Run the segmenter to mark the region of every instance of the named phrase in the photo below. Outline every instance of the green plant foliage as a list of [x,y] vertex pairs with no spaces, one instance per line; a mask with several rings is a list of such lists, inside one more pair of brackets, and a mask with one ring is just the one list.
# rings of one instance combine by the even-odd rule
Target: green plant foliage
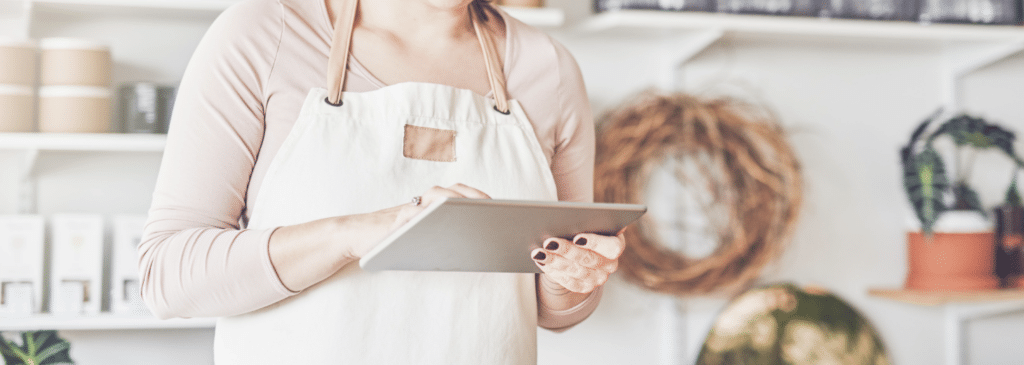
[[909,198],[922,225],[923,230],[930,233],[938,215],[947,210],[943,194],[949,187],[949,182],[946,176],[945,168],[938,153],[930,146],[921,153],[904,162],[904,184]]
[[1018,190],[1017,183],[1016,174],[1010,185],[1006,193],[1004,200],[1004,204],[1008,206],[1015,207],[1019,207],[1024,206],[1024,202],[1023,202]]
[[[931,234],[939,215],[948,210],[972,210],[987,216],[987,210],[982,206],[980,196],[967,182],[973,160],[955,164],[955,173],[956,181],[950,181],[943,162],[933,145],[934,140],[947,135],[954,143],[958,151],[964,148],[983,149],[995,148],[1002,152],[1019,166],[1024,167],[1024,161],[1015,154],[1013,145],[1015,137],[1014,133],[979,118],[961,114],[948,119],[933,132],[928,134],[928,127],[937,116],[938,112],[922,122],[914,131],[907,145],[901,149],[901,160],[904,170],[904,187],[926,234]],[[952,197],[952,207],[949,203],[948,197]]]
[[7,365],[60,365],[75,364],[70,357],[70,343],[59,337],[55,331],[30,331],[21,333],[21,346],[0,337],[0,353]]

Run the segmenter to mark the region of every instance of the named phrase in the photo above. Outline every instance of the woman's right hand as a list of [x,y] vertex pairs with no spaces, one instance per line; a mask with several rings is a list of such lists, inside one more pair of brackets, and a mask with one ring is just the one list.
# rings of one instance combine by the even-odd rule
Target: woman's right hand
[[420,197],[420,201],[418,205],[411,202],[401,206],[396,218],[389,230],[391,232],[405,224],[433,203],[443,198],[460,198],[483,199],[492,199],[489,195],[479,190],[460,183],[444,188],[439,186],[435,186],[423,193]]

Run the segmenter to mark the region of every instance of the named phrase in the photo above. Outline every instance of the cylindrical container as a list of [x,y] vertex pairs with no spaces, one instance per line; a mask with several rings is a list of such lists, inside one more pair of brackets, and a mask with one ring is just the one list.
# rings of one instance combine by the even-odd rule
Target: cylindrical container
[[14,40],[4,40],[0,39],[0,84],[22,85],[29,86],[35,85],[35,79],[38,65],[37,58],[37,47],[32,41]]
[[142,82],[124,85],[120,89],[120,93],[121,126],[120,130],[125,133],[159,133],[162,128],[162,114],[160,98],[160,86],[153,83]]
[[160,89],[159,92],[160,107],[161,113],[160,133],[168,133],[170,127],[171,119],[175,101],[177,96],[177,87],[173,86],[165,86]]
[[981,215],[972,211],[946,211],[940,215],[934,226],[934,232],[929,237],[919,231],[908,232],[908,272],[905,285],[907,289],[929,291],[964,291],[989,290],[999,288],[1000,282],[995,273],[995,235],[990,223]]
[[34,105],[33,88],[30,86],[18,85],[0,85],[0,132],[33,132],[34,128]]
[[1024,245],[1024,207],[1003,204],[994,209],[996,225],[995,235],[996,275],[1008,286],[1017,286],[1022,273],[1022,245]]
[[99,87],[71,86],[46,86],[39,89],[39,132],[64,133],[105,133],[110,132],[111,117],[110,104],[110,89]]
[[65,38],[48,38],[40,41],[40,84],[46,86],[67,85],[109,87],[111,74],[111,56],[109,47],[102,43],[90,40]]

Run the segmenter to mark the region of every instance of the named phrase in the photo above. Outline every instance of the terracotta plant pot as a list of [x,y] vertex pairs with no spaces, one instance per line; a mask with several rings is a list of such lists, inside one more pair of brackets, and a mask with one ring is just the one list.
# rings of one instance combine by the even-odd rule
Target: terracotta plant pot
[[990,222],[978,213],[970,211],[947,211],[942,214],[934,225],[934,232],[930,239],[918,230],[908,233],[908,273],[906,281],[906,288],[914,290],[939,291],[972,291],[997,289],[1001,283],[995,273],[995,236]]
[[906,282],[906,288],[916,290],[959,291],[989,290],[998,288],[1000,283],[994,272],[994,236],[993,232],[975,233],[934,233],[930,241],[920,232],[909,232],[908,237],[908,250],[909,270]]

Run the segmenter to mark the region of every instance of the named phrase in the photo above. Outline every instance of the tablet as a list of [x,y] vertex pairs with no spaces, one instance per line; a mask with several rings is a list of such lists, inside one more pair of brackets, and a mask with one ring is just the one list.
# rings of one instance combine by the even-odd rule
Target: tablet
[[533,273],[541,272],[531,258],[531,252],[542,245],[546,238],[559,237],[571,240],[577,233],[594,233],[615,236],[620,230],[640,218],[646,211],[646,206],[629,204],[591,203],[447,198],[435,202],[414,218],[391,234],[360,260],[360,267],[366,270],[446,271]]

